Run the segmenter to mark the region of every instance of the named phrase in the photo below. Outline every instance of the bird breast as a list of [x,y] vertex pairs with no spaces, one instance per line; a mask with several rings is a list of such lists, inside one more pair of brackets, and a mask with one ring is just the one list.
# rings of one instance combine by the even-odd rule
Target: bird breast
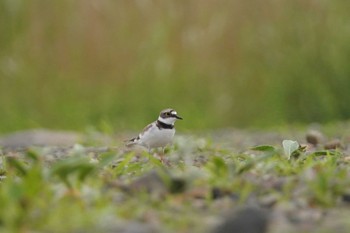
[[164,147],[169,144],[172,143],[173,138],[175,133],[175,129],[158,129],[158,127],[154,126],[156,127],[153,127],[147,132],[142,136],[142,145],[143,143],[146,147],[151,148]]

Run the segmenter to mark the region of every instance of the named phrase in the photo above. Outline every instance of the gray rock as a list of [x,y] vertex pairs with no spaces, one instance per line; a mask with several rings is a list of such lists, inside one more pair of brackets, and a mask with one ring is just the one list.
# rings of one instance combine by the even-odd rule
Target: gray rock
[[149,193],[156,197],[160,197],[165,195],[169,190],[168,186],[165,181],[165,179],[160,176],[160,174],[155,171],[151,171],[151,172],[139,178],[134,181],[128,186],[124,187],[126,188],[125,190],[133,193],[136,192],[144,191]]
[[338,139],[334,139],[328,142],[324,145],[324,148],[327,150],[342,148],[343,148],[341,141]]
[[224,220],[224,222],[215,229],[214,229],[213,233],[233,233],[231,232],[238,233],[263,233],[267,232],[268,221],[268,217],[265,211],[260,209],[251,207],[248,207],[232,213]]
[[318,144],[323,143],[325,137],[324,136],[320,131],[314,130],[309,130],[306,134],[306,139],[307,143],[314,145],[312,146],[317,146]]

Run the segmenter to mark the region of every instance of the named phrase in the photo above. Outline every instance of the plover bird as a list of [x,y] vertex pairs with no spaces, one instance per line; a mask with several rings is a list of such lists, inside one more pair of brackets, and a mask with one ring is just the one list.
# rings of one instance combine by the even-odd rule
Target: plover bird
[[160,148],[164,149],[167,145],[171,144],[175,133],[174,123],[178,119],[182,120],[182,118],[176,114],[178,113],[173,109],[169,108],[161,111],[159,116],[157,120],[145,127],[144,129],[138,136],[127,141],[127,146],[140,145],[148,149],[149,153],[152,148]]

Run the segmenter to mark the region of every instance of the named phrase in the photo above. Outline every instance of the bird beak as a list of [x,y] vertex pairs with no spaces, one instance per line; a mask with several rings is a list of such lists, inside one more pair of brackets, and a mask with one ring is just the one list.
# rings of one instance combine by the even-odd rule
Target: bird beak
[[174,115],[174,117],[178,119],[183,120],[183,118],[177,115]]

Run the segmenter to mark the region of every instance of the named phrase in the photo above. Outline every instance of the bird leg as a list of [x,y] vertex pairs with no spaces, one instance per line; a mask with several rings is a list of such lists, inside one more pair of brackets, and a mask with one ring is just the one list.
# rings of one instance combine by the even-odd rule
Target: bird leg
[[165,147],[162,147],[162,150],[160,154],[159,155],[160,160],[162,163],[163,164],[170,167],[171,166],[169,162],[170,161],[164,158],[165,154]]
[[[159,158],[162,163],[164,163],[164,148],[162,147],[161,151],[162,152],[158,153]],[[159,150],[157,151],[159,152]]]

